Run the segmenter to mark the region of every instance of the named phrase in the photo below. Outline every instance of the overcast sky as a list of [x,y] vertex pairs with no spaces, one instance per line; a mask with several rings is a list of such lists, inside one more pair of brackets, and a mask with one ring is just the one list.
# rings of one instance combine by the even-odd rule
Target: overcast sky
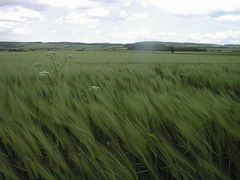
[[57,41],[86,42],[113,42],[126,43],[140,41],[155,41],[188,42],[215,43],[223,44],[226,43],[240,43],[240,0],[0,0],[0,41],[44,41],[42,42]]

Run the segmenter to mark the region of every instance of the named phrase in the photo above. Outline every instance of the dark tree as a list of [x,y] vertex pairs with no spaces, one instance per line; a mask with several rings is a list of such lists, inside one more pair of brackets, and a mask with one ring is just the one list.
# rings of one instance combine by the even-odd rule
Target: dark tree
[[174,54],[175,50],[175,48],[173,47],[171,47],[171,53]]

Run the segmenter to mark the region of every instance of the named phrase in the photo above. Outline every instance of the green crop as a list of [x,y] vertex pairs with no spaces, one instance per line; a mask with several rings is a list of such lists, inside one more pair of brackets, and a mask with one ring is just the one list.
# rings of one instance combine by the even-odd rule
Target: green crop
[[[70,52],[75,58],[65,56],[66,52],[49,55],[50,59],[42,52],[27,53],[0,53],[0,179],[167,179],[237,179],[240,175],[240,73],[240,56],[228,56],[188,54],[171,54],[92,52]],[[52,77],[58,83],[52,83]]]

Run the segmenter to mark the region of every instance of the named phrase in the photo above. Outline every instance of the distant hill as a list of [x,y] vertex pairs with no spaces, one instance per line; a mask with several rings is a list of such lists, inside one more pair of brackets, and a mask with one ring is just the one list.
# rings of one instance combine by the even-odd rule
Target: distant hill
[[32,50],[32,51],[37,50],[81,50],[93,50],[102,49],[106,48],[110,46],[117,46],[126,47],[121,44],[100,43],[93,43],[89,44],[85,43],[81,43],[63,42],[46,42],[48,43],[40,42],[0,42],[0,50],[12,50],[19,51],[23,50],[27,51]]
[[80,51],[93,50],[116,51],[127,51],[125,50],[134,51],[169,51],[173,53],[177,51],[196,52],[239,52],[240,54],[240,45],[234,44],[229,44],[223,45],[213,44],[191,43],[166,42],[151,41],[147,41],[143,42],[139,42],[126,44],[113,43],[92,43],[70,42],[14,42],[0,42],[0,51],[30,51],[63,50],[71,50]]
[[188,43],[184,43],[166,42],[154,42],[148,41],[146,42],[138,42],[133,44],[129,44],[125,45],[127,46],[129,50],[146,51],[197,51],[206,52],[207,50],[207,48],[213,47],[217,47],[220,45],[210,44],[206,44]]

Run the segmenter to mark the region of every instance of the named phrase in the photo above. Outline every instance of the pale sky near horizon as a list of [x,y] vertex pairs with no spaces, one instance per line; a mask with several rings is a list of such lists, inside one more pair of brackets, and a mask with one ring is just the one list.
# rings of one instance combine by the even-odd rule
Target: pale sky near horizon
[[87,42],[99,42],[126,43],[142,41],[157,41],[180,42],[214,43],[223,44],[240,44],[240,0],[144,0],[33,0],[0,0],[0,41],[41,41],[45,42],[56,41]]

